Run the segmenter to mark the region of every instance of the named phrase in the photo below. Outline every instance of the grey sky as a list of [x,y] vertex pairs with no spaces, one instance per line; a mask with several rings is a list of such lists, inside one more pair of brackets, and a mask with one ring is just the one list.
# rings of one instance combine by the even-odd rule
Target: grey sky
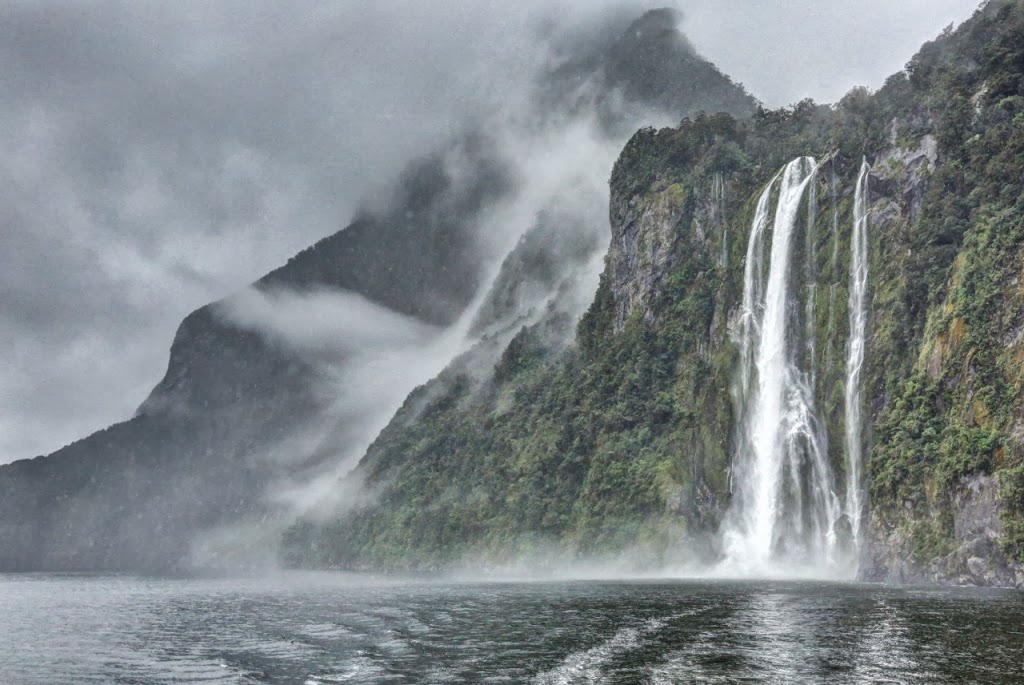
[[[618,1],[483,3],[475,0],[287,3],[247,0],[194,1],[0,1],[0,342],[0,462],[45,453],[130,414],[162,374],[175,326],[188,311],[243,286],[303,247],[345,225],[360,195],[391,177],[406,159],[456,128],[462,115],[495,106],[521,92],[537,50],[528,30],[542,14],[560,21],[587,22]],[[969,17],[976,0],[868,0],[858,3],[800,0],[682,0],[687,32],[698,49],[767,104],[777,106],[808,97],[832,102],[854,85],[877,86],[949,22]]]

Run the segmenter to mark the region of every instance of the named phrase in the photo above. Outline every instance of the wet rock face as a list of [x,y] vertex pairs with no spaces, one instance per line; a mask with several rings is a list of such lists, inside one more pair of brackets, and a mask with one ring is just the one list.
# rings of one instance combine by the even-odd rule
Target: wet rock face
[[990,476],[975,476],[963,480],[963,489],[954,497],[954,533],[957,540],[968,540],[979,538],[994,540],[999,538],[1002,532],[999,514],[998,485],[995,478]]
[[1000,518],[999,486],[997,477],[980,475],[962,479],[952,499],[954,536],[954,550],[923,565],[912,556],[912,535],[907,528],[885,528],[875,518],[861,565],[860,576],[867,580],[903,583],[932,583],[996,587],[1011,587],[1024,588],[1024,566],[1006,557],[1001,544],[1002,528]]
[[890,140],[892,147],[882,153],[873,165],[869,186],[875,191],[888,199],[887,205],[873,208],[874,221],[890,220],[902,214],[911,223],[916,222],[920,215],[928,177],[938,164],[938,143],[934,135],[928,134],[915,141],[914,145],[902,146],[897,143],[898,122],[893,122]]
[[655,316],[652,307],[664,278],[672,269],[678,244],[684,230],[689,231],[684,225],[685,204],[679,196],[683,191],[677,186],[671,186],[661,192],[647,196],[613,199],[611,206],[612,239],[607,258],[616,310],[614,332],[621,332],[628,318],[638,315],[647,323],[652,323]]
[[953,498],[954,538],[959,546],[947,564],[949,568],[959,572],[957,582],[985,586],[1019,585],[1018,578],[1024,569],[1007,558],[1001,549],[1002,532],[998,477],[982,475],[964,479],[959,490]]

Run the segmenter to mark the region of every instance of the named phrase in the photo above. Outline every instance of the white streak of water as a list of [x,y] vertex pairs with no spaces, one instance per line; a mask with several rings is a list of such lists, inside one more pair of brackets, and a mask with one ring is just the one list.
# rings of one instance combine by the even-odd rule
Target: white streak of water
[[806,349],[810,371],[810,384],[814,390],[817,376],[817,356],[815,326],[815,312],[817,296],[817,264],[816,243],[817,239],[816,222],[818,208],[817,187],[815,182],[811,181],[808,187],[808,199],[807,226],[805,234],[805,273],[807,277],[807,298],[805,308],[805,333]]
[[782,173],[781,170],[767,185],[758,202],[748,244],[744,269],[744,289],[739,334],[741,352],[740,399],[745,402],[749,395],[752,365],[756,339],[760,336],[760,323],[763,312],[763,236],[768,223],[772,189]]
[[725,187],[724,178],[721,173],[716,173],[713,178],[712,192],[714,205],[714,214],[715,220],[722,228],[723,233],[722,237],[718,262],[719,266],[724,268],[728,266],[728,226],[725,220]]
[[[813,374],[813,328],[807,320],[803,326],[790,325],[813,312],[813,288],[806,289],[807,300],[800,306],[800,289],[794,287],[794,267],[804,266],[805,282],[813,285],[813,264],[794,265],[791,258],[803,199],[816,174],[817,164],[807,156],[790,162],[766,187],[757,205],[749,239],[744,276],[743,308],[739,331],[740,365],[736,397],[741,424],[734,464],[735,473],[734,498],[724,530],[725,565],[742,574],[762,573],[779,564],[827,564],[835,544],[834,525],[841,512],[833,487],[833,475],[828,460],[824,430],[816,409]],[[772,223],[767,281],[764,277],[764,254],[773,188],[781,176]],[[813,194],[808,210],[815,211]],[[812,241],[816,236],[805,234],[805,239]]]
[[868,227],[868,175],[870,166],[865,159],[861,167],[855,190],[853,232],[851,242],[851,256],[849,298],[849,339],[847,347],[846,381],[845,385],[846,493],[845,514],[849,519],[855,541],[858,541],[863,502],[861,483],[862,464],[861,375],[864,360],[866,323],[866,294],[868,275],[867,231]]

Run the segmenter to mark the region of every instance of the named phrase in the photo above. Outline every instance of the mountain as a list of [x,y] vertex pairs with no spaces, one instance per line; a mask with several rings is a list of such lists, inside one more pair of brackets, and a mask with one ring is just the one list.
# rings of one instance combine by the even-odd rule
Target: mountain
[[[538,200],[529,194],[531,169],[508,156],[505,139],[586,130],[588,145],[617,148],[641,122],[664,119],[675,121],[705,109],[726,109],[738,117],[753,113],[757,102],[695,53],[677,29],[678,17],[669,11],[654,11],[613,31],[565,40],[548,70],[539,74],[530,106],[513,121],[475,121],[423,159],[412,161],[386,197],[369,200],[348,227],[310,247],[255,283],[251,290],[195,310],[182,322],[172,343],[166,375],[132,417],[49,455],[0,467],[0,570],[170,569],[188,565],[199,539],[232,525],[269,529],[253,547],[267,547],[267,537],[291,514],[276,492],[301,483],[336,481],[351,453],[361,454],[377,415],[338,407],[363,401],[364,388],[348,381],[374,343],[301,345],[283,331],[239,315],[251,301],[270,302],[283,297],[299,315],[319,297],[347,297],[403,331],[451,331],[465,319],[473,348],[458,360],[466,367],[488,363],[524,323],[548,330],[550,350],[559,350],[569,335],[564,322],[579,312],[586,268],[600,251],[602,226],[591,218],[603,200],[589,186],[569,185],[575,201],[565,201],[557,187]],[[496,214],[518,208],[497,233],[521,236],[507,247],[492,234]],[[568,180],[608,173],[580,159]],[[416,379],[412,360],[390,372]]]
[[806,101],[781,111],[758,110],[751,118],[700,114],[673,128],[639,130],[627,144],[611,173],[610,240],[597,292],[567,345],[551,345],[551,329],[574,324],[552,314],[520,328],[489,369],[457,362],[412,394],[351,475],[367,496],[330,517],[308,517],[286,532],[286,556],[293,566],[417,569],[447,567],[617,560],[631,569],[684,567],[766,573],[772,564],[877,580],[1024,586],[1024,300],[1019,278],[1024,264],[1024,2],[990,0],[969,21],[929,43],[876,93],[857,88],[832,107]]

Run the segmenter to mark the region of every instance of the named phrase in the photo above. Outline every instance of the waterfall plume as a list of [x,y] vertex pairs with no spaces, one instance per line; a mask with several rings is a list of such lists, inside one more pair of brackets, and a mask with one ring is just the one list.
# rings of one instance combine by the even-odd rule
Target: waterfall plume
[[862,164],[855,189],[853,229],[851,243],[849,298],[849,336],[847,349],[845,396],[846,499],[844,512],[849,519],[854,541],[859,541],[860,526],[863,504],[861,478],[862,466],[861,375],[864,358],[866,322],[866,294],[868,275],[867,237],[868,219],[868,205],[867,201],[869,165],[865,159]]
[[[775,566],[816,566],[830,560],[836,542],[834,528],[841,511],[826,450],[827,440],[815,401],[813,328],[808,320],[813,311],[814,277],[812,260],[794,261],[793,255],[801,227],[806,241],[813,241],[811,218],[803,228],[799,221],[805,196],[812,215],[816,196],[808,191],[819,169],[814,158],[804,157],[791,161],[766,186],[758,202],[750,233],[744,271],[743,309],[738,333],[740,358],[734,397],[739,421],[733,463],[733,501],[723,531],[725,570],[746,574],[769,571]],[[775,196],[774,216],[770,211]]]

